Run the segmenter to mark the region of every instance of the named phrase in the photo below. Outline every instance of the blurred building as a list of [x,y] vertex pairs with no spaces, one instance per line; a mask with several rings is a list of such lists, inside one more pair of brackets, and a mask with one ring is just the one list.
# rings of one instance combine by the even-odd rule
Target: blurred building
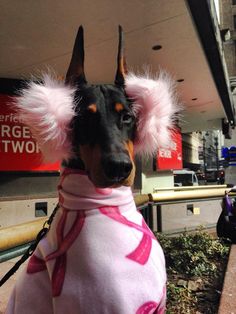
[[230,79],[232,88],[233,90],[236,86],[236,54],[235,50],[236,32],[236,0],[219,0],[219,20],[221,32],[222,42],[223,40],[225,58]]
[[[229,75],[230,84],[230,88],[233,96],[234,103],[236,103],[236,0],[219,0],[219,15],[221,34],[223,42],[226,62]],[[236,183],[236,168],[234,165],[230,165],[230,166],[226,168],[226,182],[234,184]],[[236,129],[229,129],[229,136],[227,136],[224,142],[224,146],[229,148],[236,145]]]
[[[224,54],[228,72],[230,84],[230,88],[233,96],[234,103],[236,103],[236,0],[218,0],[219,10],[219,21],[223,46]],[[231,130],[229,130],[229,131],[230,135],[225,137],[231,139]],[[228,130],[226,130],[226,134],[227,132]]]
[[[221,128],[213,128],[198,130],[201,132],[195,132],[183,134],[183,166],[195,170],[199,170],[206,171],[210,169],[218,169],[222,167],[223,163],[221,156],[221,147],[235,145],[236,143],[236,131],[225,117],[222,121]],[[222,62],[226,75],[228,78],[228,86],[234,105],[236,102],[236,26],[236,0],[216,0],[214,1],[208,1],[210,9],[214,9],[211,11],[215,24],[218,24],[220,32],[220,37],[217,41],[222,58]]]

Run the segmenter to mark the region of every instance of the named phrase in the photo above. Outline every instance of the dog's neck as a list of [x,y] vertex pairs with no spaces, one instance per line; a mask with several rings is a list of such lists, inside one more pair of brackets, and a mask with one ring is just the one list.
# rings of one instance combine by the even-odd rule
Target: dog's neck
[[80,209],[88,210],[105,206],[115,206],[127,205],[127,209],[134,206],[133,194],[131,188],[123,186],[118,188],[99,188],[95,187],[88,177],[85,171],[77,169],[66,168],[62,168],[61,175],[61,179],[58,186],[59,198],[59,202],[62,208],[70,210],[82,210]]

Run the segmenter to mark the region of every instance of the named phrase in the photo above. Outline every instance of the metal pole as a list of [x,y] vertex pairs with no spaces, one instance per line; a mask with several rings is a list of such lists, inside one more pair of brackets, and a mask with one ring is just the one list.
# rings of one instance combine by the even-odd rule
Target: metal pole
[[158,205],[156,205],[157,213],[157,230],[158,232],[162,232],[163,231],[162,228],[162,212],[161,205],[156,204]]
[[204,136],[203,137],[202,139],[203,143],[203,167],[205,179],[206,179],[206,156],[205,152],[206,144],[206,140]]
[[218,148],[218,139],[219,138],[215,137],[215,147],[216,159],[216,163],[217,171],[219,171],[219,163]]

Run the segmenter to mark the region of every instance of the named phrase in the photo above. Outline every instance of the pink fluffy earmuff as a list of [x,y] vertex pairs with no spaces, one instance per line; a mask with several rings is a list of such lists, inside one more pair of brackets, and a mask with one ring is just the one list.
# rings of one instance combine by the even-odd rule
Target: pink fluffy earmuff
[[153,78],[149,75],[151,74],[137,75],[130,73],[125,77],[125,88],[127,95],[133,100],[133,111],[137,120],[137,128],[134,146],[136,154],[151,156],[155,154],[158,148],[167,147],[170,145],[171,137],[171,133],[173,132],[176,115],[180,110],[175,93],[173,80],[164,72],[160,72],[158,76]]
[[33,82],[29,83],[28,87],[22,91],[15,104],[18,110],[21,121],[29,127],[35,139],[37,140],[45,161],[52,162],[64,159],[66,160],[70,158],[72,154],[71,143],[69,134],[70,130],[69,126],[72,119],[75,114],[74,109],[74,95],[75,89],[65,85],[65,84],[54,79],[48,75],[44,75],[43,78],[42,83],[37,83]]

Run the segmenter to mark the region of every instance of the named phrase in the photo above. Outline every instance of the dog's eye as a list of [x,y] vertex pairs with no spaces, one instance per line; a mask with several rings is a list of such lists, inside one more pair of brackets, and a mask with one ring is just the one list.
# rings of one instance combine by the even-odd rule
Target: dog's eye
[[121,118],[122,122],[126,124],[130,124],[133,120],[133,116],[131,114],[127,113],[123,114]]

